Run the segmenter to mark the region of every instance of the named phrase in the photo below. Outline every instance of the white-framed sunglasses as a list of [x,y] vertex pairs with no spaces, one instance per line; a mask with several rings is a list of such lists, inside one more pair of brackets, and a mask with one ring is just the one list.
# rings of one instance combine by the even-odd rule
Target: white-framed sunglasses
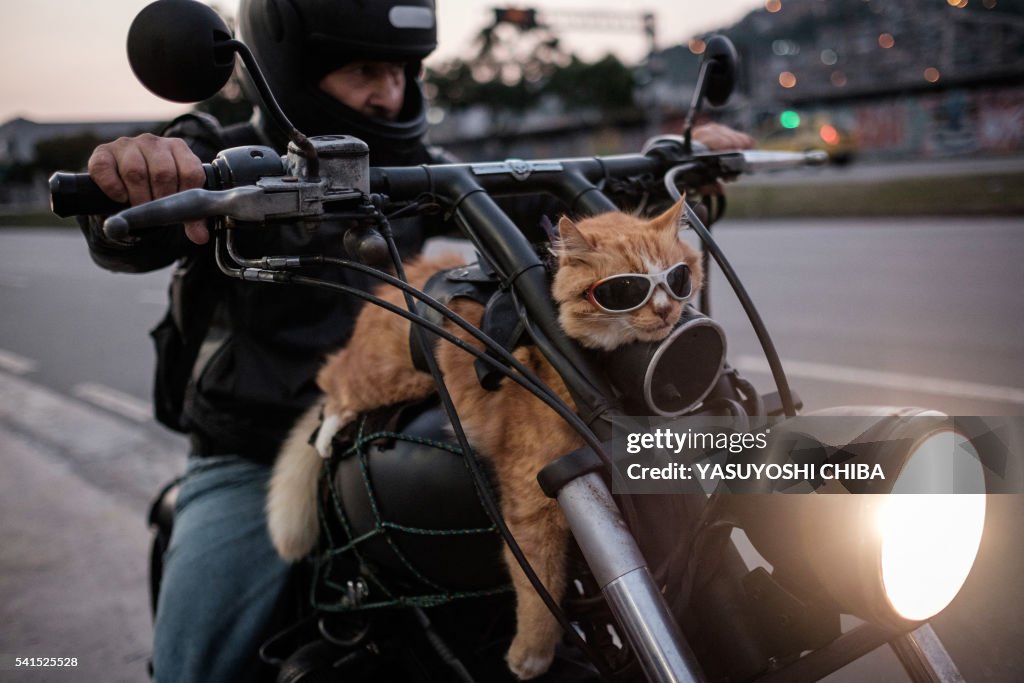
[[593,283],[583,295],[595,306],[609,313],[625,313],[641,308],[649,301],[658,285],[662,285],[667,293],[676,300],[688,300],[693,292],[690,267],[681,261],[658,273],[623,273],[603,278]]

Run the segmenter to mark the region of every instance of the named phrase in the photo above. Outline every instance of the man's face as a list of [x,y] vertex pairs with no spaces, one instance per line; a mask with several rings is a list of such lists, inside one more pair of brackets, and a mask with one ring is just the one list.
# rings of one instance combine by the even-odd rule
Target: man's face
[[325,75],[319,83],[320,89],[347,106],[369,117],[391,121],[397,118],[402,108],[406,81],[404,64],[387,62],[354,62],[341,67]]

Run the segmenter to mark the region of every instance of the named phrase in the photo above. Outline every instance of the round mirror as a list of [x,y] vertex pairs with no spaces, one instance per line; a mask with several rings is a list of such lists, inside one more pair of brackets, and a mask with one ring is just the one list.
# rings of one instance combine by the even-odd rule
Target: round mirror
[[210,7],[195,0],[157,0],[140,11],[129,29],[127,47],[129,62],[135,75],[146,88],[160,97],[177,102],[197,102],[208,98],[220,90],[230,77],[234,66],[234,49],[229,43],[232,38],[230,31],[219,15]]
[[703,58],[709,62],[705,95],[709,103],[713,106],[721,106],[727,102],[735,87],[738,57],[734,44],[726,37],[721,35],[715,35],[707,41]]

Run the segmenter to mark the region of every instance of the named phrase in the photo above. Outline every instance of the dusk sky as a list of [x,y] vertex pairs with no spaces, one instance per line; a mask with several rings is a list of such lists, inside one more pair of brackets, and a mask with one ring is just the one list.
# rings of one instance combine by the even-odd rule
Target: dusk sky
[[[0,5],[0,25],[5,28],[0,48],[0,123],[19,115],[37,121],[164,119],[185,111],[188,107],[161,100],[140,86],[130,71],[125,54],[125,40],[132,18],[149,0],[94,0],[90,2],[69,2],[65,0],[4,0]],[[692,35],[732,23],[763,3],[759,0],[650,0],[636,5],[615,0],[540,0],[518,4],[540,9],[654,12],[657,16],[659,44],[666,47],[689,39]],[[490,18],[492,7],[504,5],[500,0],[438,0],[439,48],[430,61],[460,54]],[[613,51],[626,62],[637,61],[645,52],[645,42],[640,35],[593,32],[564,32],[563,45],[591,60]],[[238,0],[220,0],[208,3],[233,15]]]

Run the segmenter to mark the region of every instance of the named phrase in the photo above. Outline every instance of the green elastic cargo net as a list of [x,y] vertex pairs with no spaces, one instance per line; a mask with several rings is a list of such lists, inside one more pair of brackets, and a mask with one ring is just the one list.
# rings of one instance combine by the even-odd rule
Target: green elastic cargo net
[[[354,440],[345,450],[337,447],[321,471],[318,505],[320,524],[320,547],[313,557],[314,577],[311,594],[312,605],[318,610],[340,612],[396,607],[434,607],[460,599],[495,595],[513,590],[508,583],[494,588],[468,591],[451,589],[426,576],[406,555],[399,546],[398,540],[401,535],[425,537],[485,535],[499,535],[495,524],[482,528],[440,529],[421,528],[393,522],[383,518],[370,472],[368,452],[371,443],[382,439],[402,441],[424,445],[463,457],[462,449],[452,444],[387,430],[367,431],[367,416],[362,416],[359,421]],[[373,517],[372,529],[358,534],[343,507],[335,476],[342,461],[356,457]],[[403,581],[393,580],[366,558],[363,551],[367,544],[382,539],[409,575]],[[365,592],[358,589],[359,579],[366,586]]]

